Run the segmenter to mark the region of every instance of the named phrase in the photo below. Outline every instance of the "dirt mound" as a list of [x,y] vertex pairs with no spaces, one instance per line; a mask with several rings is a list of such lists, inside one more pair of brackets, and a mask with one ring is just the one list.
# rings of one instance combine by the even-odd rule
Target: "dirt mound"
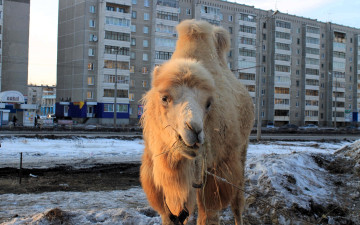
[[354,170],[356,173],[360,174],[360,139],[349,145],[346,145],[335,152],[336,155],[344,157],[348,157],[355,161]]

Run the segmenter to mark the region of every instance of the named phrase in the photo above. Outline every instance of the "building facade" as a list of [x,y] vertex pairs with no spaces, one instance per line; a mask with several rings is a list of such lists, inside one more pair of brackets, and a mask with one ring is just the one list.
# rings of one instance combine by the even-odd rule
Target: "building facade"
[[49,117],[50,115],[55,114],[56,92],[56,87],[54,86],[39,86],[32,85],[28,86],[28,104],[33,104],[37,106],[37,109],[36,114],[39,116],[45,116]]
[[23,95],[27,95],[28,69],[29,32],[30,1],[31,0],[2,0],[0,3],[0,73],[0,91],[11,91],[13,90],[21,92]]
[[27,104],[28,61],[29,33],[30,0],[0,0],[0,97],[0,126],[9,124],[15,116],[18,124],[28,125],[31,124],[35,109],[35,105]]
[[[84,120],[95,119],[100,123],[112,124],[116,107],[117,123],[136,124],[142,113],[141,99],[144,93],[150,89],[152,69],[169,59],[174,51],[177,39],[176,26],[180,21],[187,19],[205,20],[228,30],[231,35],[231,49],[228,55],[229,67],[233,70],[234,74],[247,88],[256,106],[263,125],[271,122],[278,126],[289,123],[303,125],[311,123],[323,126],[343,126],[357,121],[360,107],[360,30],[358,29],[277,12],[266,11],[249,6],[217,0],[88,0],[59,0],[59,18],[57,92],[57,116],[77,118]],[[114,108],[115,92],[117,106]]]

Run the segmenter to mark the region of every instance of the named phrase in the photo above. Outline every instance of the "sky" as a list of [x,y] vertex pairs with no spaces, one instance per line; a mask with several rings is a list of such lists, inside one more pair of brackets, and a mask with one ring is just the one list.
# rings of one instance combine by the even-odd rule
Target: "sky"
[[[57,37],[58,11],[58,0],[31,0],[30,11],[30,33],[29,56],[29,84],[46,85],[56,85]],[[231,0],[238,3],[253,6],[265,10],[279,10],[280,12],[315,19],[324,22],[330,22],[352,27],[360,28],[360,0],[272,0]]]

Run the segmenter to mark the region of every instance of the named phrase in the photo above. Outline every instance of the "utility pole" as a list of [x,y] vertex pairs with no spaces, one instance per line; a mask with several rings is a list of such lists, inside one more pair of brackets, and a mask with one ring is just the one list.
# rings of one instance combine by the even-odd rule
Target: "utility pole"
[[[259,142],[261,139],[261,129],[262,121],[261,112],[262,92],[261,94],[262,88],[262,69],[260,68],[258,76],[258,82],[257,84],[258,86],[256,94],[257,94],[257,141]],[[261,37],[261,44],[256,45],[261,48],[260,49],[258,52],[259,56],[258,58],[260,60],[258,61],[261,66],[262,60],[262,56],[263,46],[264,40],[262,36],[262,32],[258,35],[258,41],[259,43]],[[264,18],[265,18],[264,24],[265,23],[279,12],[277,9],[272,15],[263,17],[260,16],[258,21],[258,25],[259,29],[258,30],[259,32],[262,31],[261,25],[261,19]]]
[[114,108],[113,106],[114,112],[114,128],[116,128],[117,122],[117,84],[118,80],[117,73],[117,62],[118,50],[118,46],[117,49],[112,49],[112,51],[116,51],[115,68],[115,76],[114,93]]
[[[335,114],[334,123],[335,121],[334,126],[336,130],[337,127],[337,88],[338,84],[337,81],[337,77],[335,74]],[[333,74],[334,77],[334,71],[332,72]]]

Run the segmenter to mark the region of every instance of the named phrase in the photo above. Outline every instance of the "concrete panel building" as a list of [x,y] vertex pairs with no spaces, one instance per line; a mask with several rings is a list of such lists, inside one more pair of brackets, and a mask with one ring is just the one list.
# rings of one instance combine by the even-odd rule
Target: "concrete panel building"
[[0,69],[0,91],[16,90],[20,92],[24,95],[27,95],[28,71],[28,61],[29,39],[29,27],[30,5],[30,0],[2,0],[0,7],[1,14],[0,15]]
[[[259,114],[262,124],[273,123],[278,126],[289,123],[300,125],[312,123],[324,126],[344,126],[358,121],[360,93],[360,56],[359,41],[360,29],[319,21],[278,12],[266,11],[245,5],[217,0],[86,0],[60,0],[59,5],[58,67],[57,108],[57,116],[76,118],[83,121],[93,121],[109,124],[113,123],[114,109],[117,108],[117,123],[136,124],[142,113],[141,97],[150,88],[151,80],[150,74],[155,65],[160,65],[170,58],[175,48],[177,36],[175,27],[181,21],[187,19],[205,20],[228,30],[231,35],[231,49],[228,55],[229,67],[233,70],[234,74],[248,89],[256,107],[260,106]],[[117,106],[114,108],[115,92]]]

